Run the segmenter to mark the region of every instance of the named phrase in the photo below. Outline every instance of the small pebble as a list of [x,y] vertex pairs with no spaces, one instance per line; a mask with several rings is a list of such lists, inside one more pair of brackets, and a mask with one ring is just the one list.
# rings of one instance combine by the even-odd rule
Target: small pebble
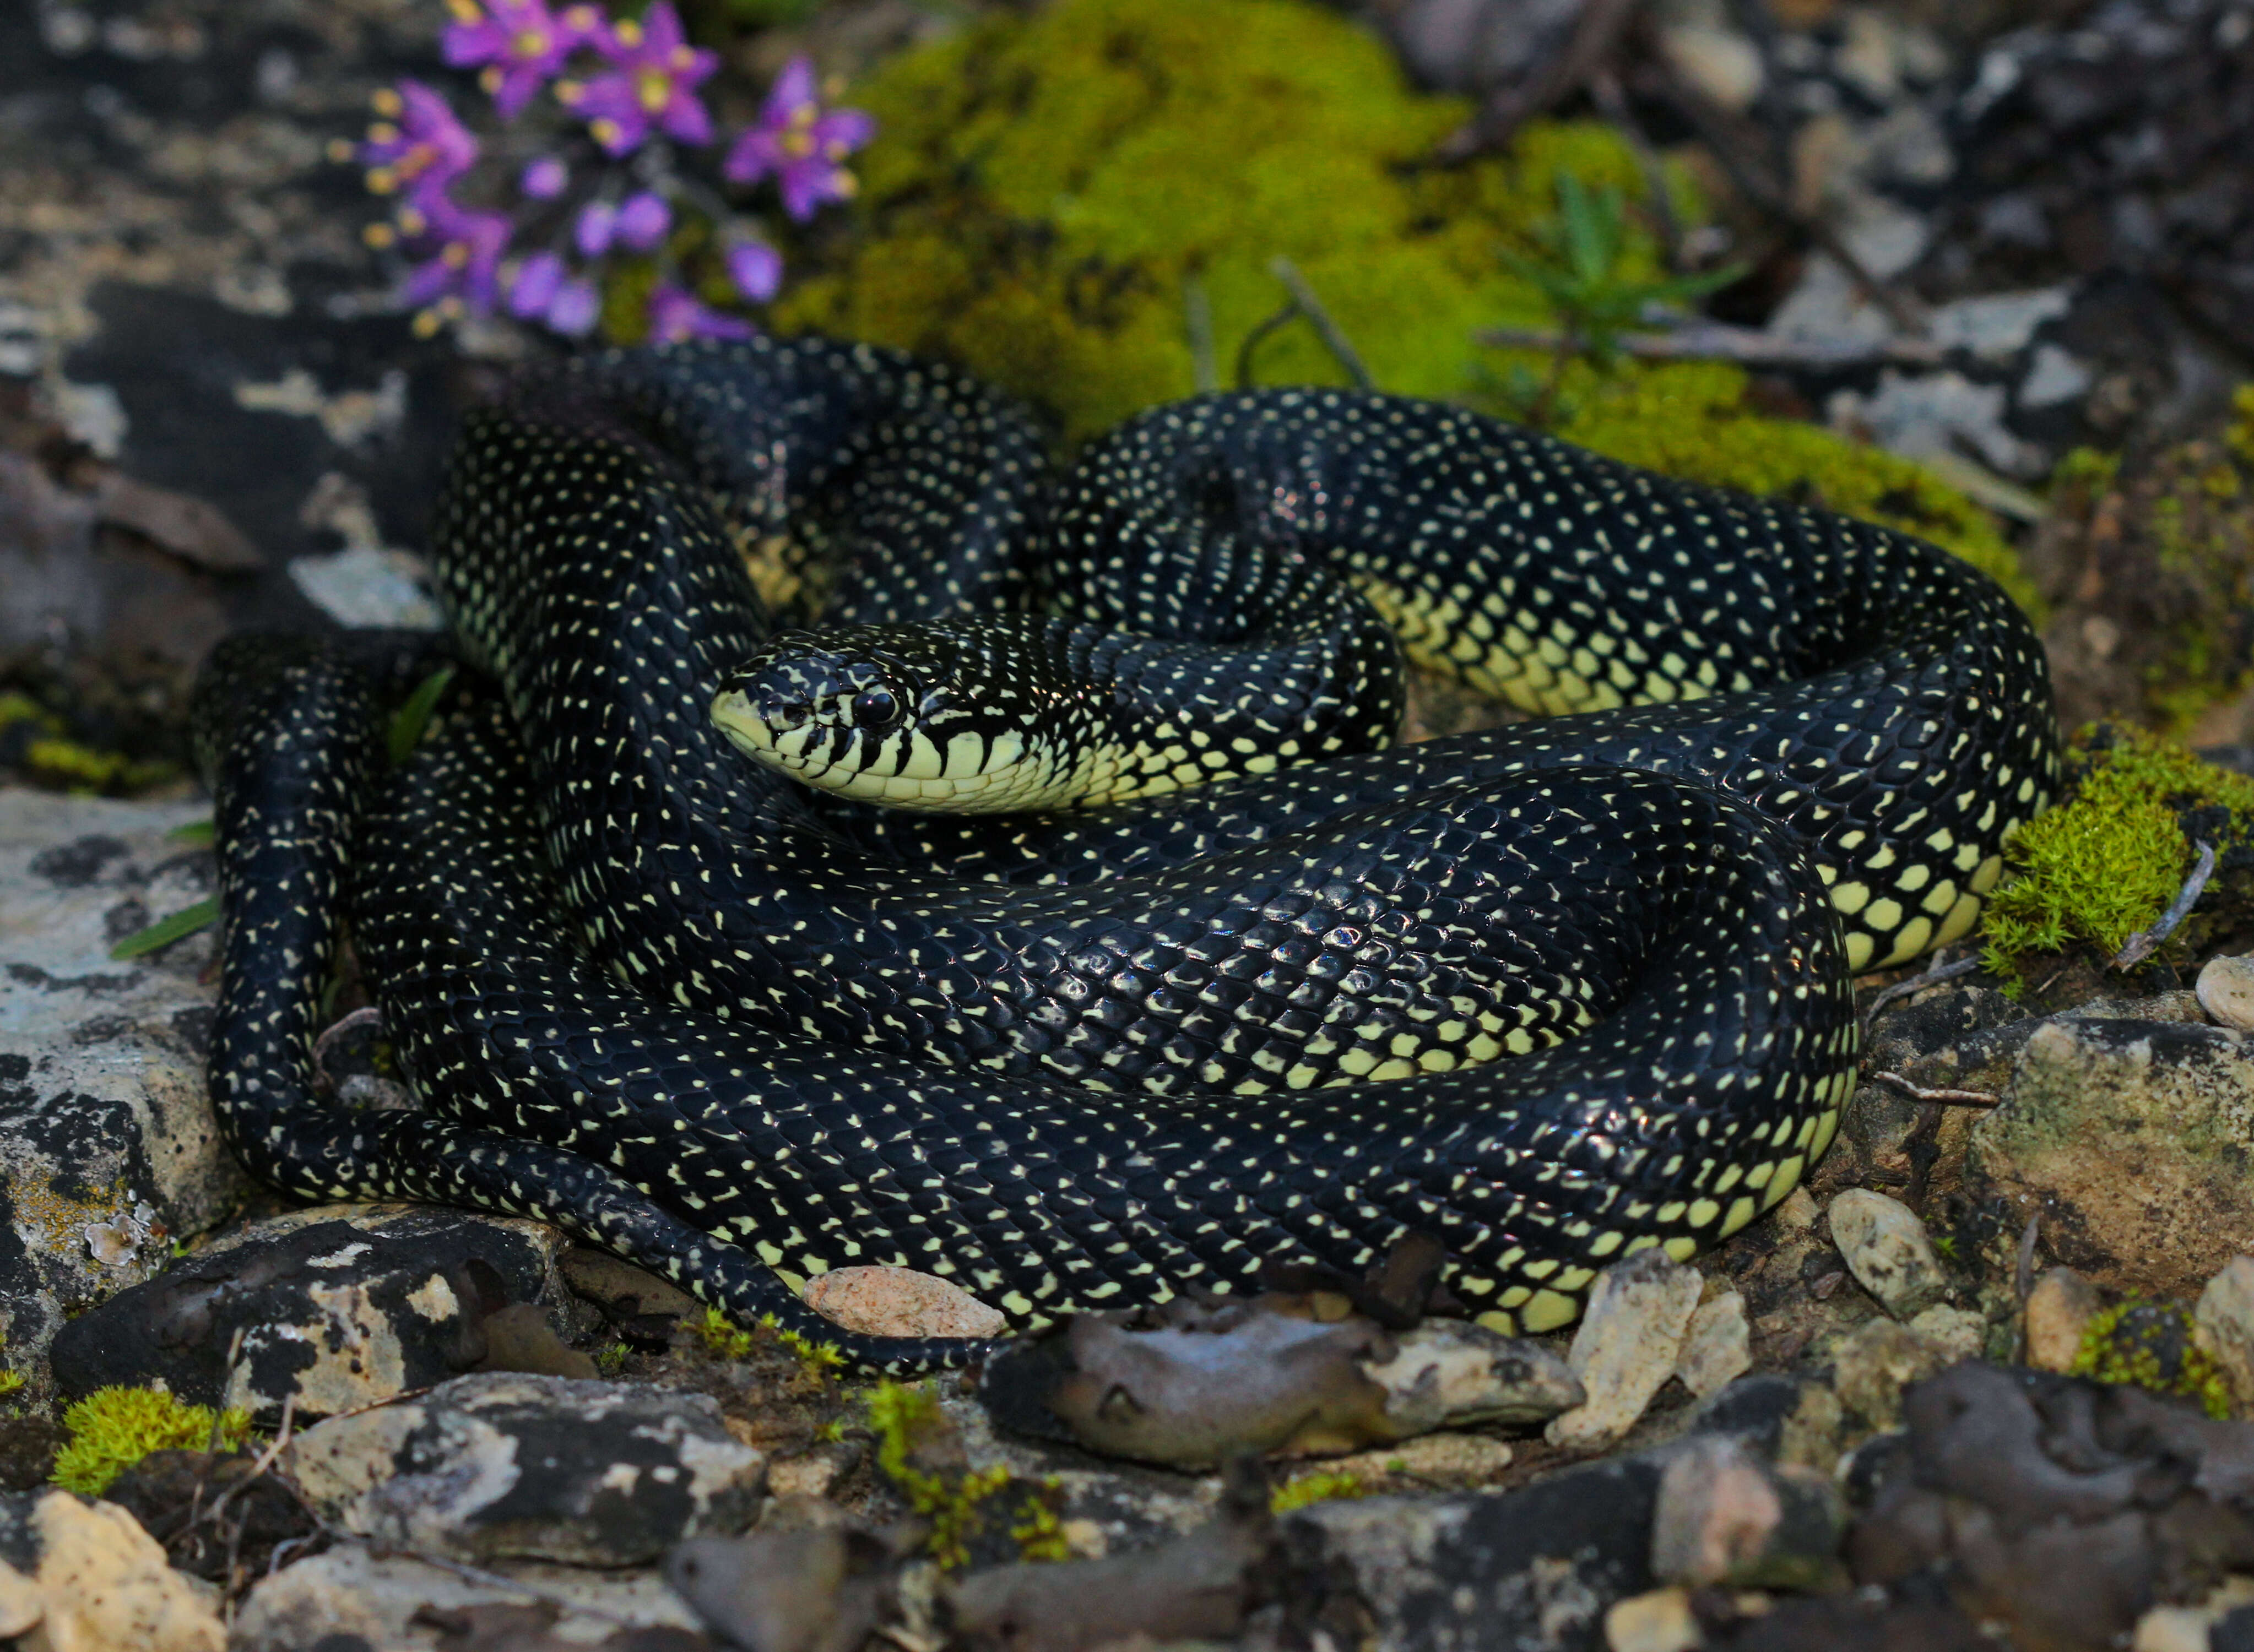
[[2076,1359],[2087,1325],[2103,1306],[2098,1288],[2072,1269],[2060,1265],[2045,1272],[2029,1293],[2025,1308],[2025,1362],[2033,1368],[2061,1373],[2069,1370]]
[[1743,1297],[1735,1290],[1726,1290],[1697,1307],[1692,1314],[1674,1372],[1696,1398],[1704,1399],[1752,1368],[1748,1327]]
[[1956,1362],[1946,1351],[1904,1326],[1877,1318],[1858,1328],[1838,1344],[1833,1355],[1835,1388],[1841,1400],[1877,1429],[1894,1428],[1900,1424],[1900,1391],[1910,1384],[1935,1374]]
[[1922,1310],[1909,1321],[1908,1328],[1943,1352],[1952,1362],[1981,1357],[1986,1340],[1987,1322],[1983,1315],[1973,1310],[1938,1305]]
[[1833,1198],[1827,1212],[1831,1237],[1853,1277],[1897,1319],[1907,1320],[1941,1300],[1947,1292],[1947,1279],[1922,1221],[1902,1202],[1866,1188],[1848,1188]]
[[1778,1468],[1759,1459],[1738,1439],[1709,1435],[1687,1441],[1669,1459],[1662,1474],[1653,1517],[1650,1565],[1656,1579],[1690,1587],[1731,1586],[1817,1589],[1838,1579],[1838,1551],[1845,1521],[1844,1509],[1830,1476],[1804,1469]]
[[1625,1599],[1614,1603],[1606,1613],[1604,1626],[1607,1652],[1694,1652],[1704,1644],[1704,1637],[1690,1606],[1688,1590],[1670,1586]]
[[1606,1447],[1627,1433],[1676,1368],[1703,1283],[1700,1274],[1654,1247],[1597,1275],[1566,1362],[1585,1389],[1586,1402],[1551,1419],[1544,1437],[1553,1446],[1586,1450]]
[[2236,1256],[2204,1286],[2194,1309],[2195,1341],[2220,1366],[2241,1411],[2254,1409],[2254,1258]]
[[1003,1314],[947,1280],[917,1270],[872,1265],[833,1270],[809,1279],[802,1294],[810,1307],[850,1331],[874,1336],[982,1338],[1002,1335],[1008,1324]]
[[2240,1030],[2254,1029],[2254,956],[2219,956],[2209,959],[2202,967],[2194,986],[2200,1005],[2217,1024]]

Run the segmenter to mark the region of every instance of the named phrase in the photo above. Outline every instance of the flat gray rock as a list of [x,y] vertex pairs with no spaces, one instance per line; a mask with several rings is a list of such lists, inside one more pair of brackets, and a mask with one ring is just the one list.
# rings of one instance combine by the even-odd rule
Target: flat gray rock
[[648,1564],[685,1537],[741,1531],[755,1516],[764,1492],[765,1456],[732,1436],[710,1397],[640,1385],[491,1372],[458,1378],[416,1399],[324,1422],[298,1438],[286,1457],[291,1474],[322,1514],[347,1531],[396,1547],[478,1562],[498,1558],[543,1559],[605,1567]]
[[208,812],[197,803],[136,804],[0,788],[0,1313],[6,1320],[5,1363],[45,1392],[46,1349],[65,1318],[156,1273],[170,1258],[170,1238],[211,1227],[248,1188],[244,1176],[220,1140],[208,1101],[203,1068],[214,990],[199,979],[213,952],[208,931],[128,963],[108,956],[115,942],[212,893],[210,853],[167,840],[168,831]]
[[477,1370],[512,1369],[500,1316],[514,1313],[567,1331],[592,1317],[563,1286],[556,1260],[570,1242],[562,1230],[535,1222],[427,1206],[346,1203],[293,1211],[230,1233],[158,1278],[125,1291],[67,1324],[52,1342],[52,1370],[58,1391],[70,1398],[108,1384],[143,1385],[156,1380],[190,1402],[242,1408],[272,1422],[292,1398],[300,1420],[331,1416]]

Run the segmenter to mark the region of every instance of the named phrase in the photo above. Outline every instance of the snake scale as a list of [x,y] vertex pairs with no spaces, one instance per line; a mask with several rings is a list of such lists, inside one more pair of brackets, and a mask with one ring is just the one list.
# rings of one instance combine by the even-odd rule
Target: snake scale
[[[878,1262],[941,1273],[1028,1326],[1074,1311],[1252,1287],[1274,1261],[1362,1272],[1411,1230],[1443,1243],[1452,1290],[1494,1324],[1558,1326],[1606,1261],[1655,1244],[1685,1257],[1777,1202],[1827,1145],[1858,1054],[1851,975],[1961,937],[1999,874],[2005,838],[2051,798],[2059,761],[2045,665],[2029,623],[1986,576],[1917,540],[1834,515],[1665,479],[1451,406],[1323,388],[1218,394],[1152,409],[1055,475],[1028,415],[957,372],[871,347],[760,339],[593,354],[542,374],[467,421],[436,524],[434,572],[470,675],[408,762],[386,769],[369,675],[332,651],[246,638],[222,645],[199,686],[198,723],[216,796],[226,941],[212,1080],[224,1128],[253,1171],[299,1197],[407,1196],[536,1215],[577,1230],[738,1314],[820,1331],[792,1287],[810,1272]],[[346,925],[420,1107],[356,1112],[320,1094],[311,1050]],[[1558,718],[1396,747],[1398,655]],[[747,550],[799,554],[829,631],[778,631],[747,572]],[[973,1357],[976,1345],[850,1337],[855,1357],[905,1370]],[[980,816],[883,809],[864,799],[942,804],[976,770],[1010,813]]]

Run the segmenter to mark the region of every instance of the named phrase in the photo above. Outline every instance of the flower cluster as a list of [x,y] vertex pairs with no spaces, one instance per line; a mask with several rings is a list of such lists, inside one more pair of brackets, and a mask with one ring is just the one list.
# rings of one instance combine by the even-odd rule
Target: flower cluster
[[441,40],[446,63],[476,71],[506,129],[482,143],[436,88],[411,80],[380,93],[366,142],[340,151],[364,166],[369,188],[395,199],[389,222],[371,226],[370,240],[409,254],[399,292],[425,334],[454,317],[499,308],[571,337],[590,333],[606,314],[606,275],[628,258],[653,266],[641,317],[654,338],[747,336],[750,324],[716,303],[771,300],[782,282],[783,260],[755,223],[726,198],[771,183],[784,213],[799,222],[855,191],[846,159],[872,136],[870,116],[826,104],[809,61],[797,59],[776,78],[758,121],[736,135],[713,164],[722,136],[700,90],[720,67],[717,53],[690,44],[671,0],[655,0],[639,20],[612,18],[601,5],[534,0],[448,0],[455,17]]

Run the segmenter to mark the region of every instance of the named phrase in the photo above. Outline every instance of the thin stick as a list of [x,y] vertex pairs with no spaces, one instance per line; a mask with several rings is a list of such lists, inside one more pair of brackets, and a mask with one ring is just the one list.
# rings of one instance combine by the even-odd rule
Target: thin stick
[[1929,1088],[1919,1085],[1900,1075],[1888,1071],[1877,1071],[1869,1075],[1872,1080],[1887,1084],[1922,1102],[1993,1108],[2001,1105],[2001,1097],[1992,1092],[1961,1089]]
[[[1616,347],[1632,357],[1650,359],[1716,359],[1748,365],[1823,369],[1886,363],[1928,366],[1944,361],[1947,352],[1927,340],[1898,338],[1872,342],[1842,339],[1791,339],[1760,330],[1694,319],[1667,331],[1624,334],[1616,338]],[[1584,342],[1572,335],[1537,329],[1497,327],[1475,333],[1475,341],[1491,347],[1550,351],[1582,349]]]
[[1936,964],[1921,974],[1887,986],[1874,995],[1862,1016],[1862,1023],[1866,1031],[1875,1021],[1880,1011],[1899,999],[1970,972],[1979,965],[1980,955],[1977,953],[1945,965]]
[[2109,968],[2124,969],[2142,962],[2162,944],[2188,915],[2213,874],[2216,864],[2216,850],[2209,843],[2199,843],[2197,861],[2172,904],[2152,929],[2132,935],[2109,965]]
[[1557,106],[1613,55],[1637,9],[1638,0],[1590,0],[1581,7],[1567,41],[1539,69],[1513,87],[1489,91],[1472,120],[1442,143],[1435,157],[1446,164],[1459,164],[1502,149],[1525,122]]
[[1221,388],[1210,298],[1201,280],[1195,276],[1185,277],[1183,290],[1186,335],[1192,359],[1194,390],[1200,394]]
[[1270,269],[1288,289],[1299,312],[1306,317],[1328,349],[1360,390],[1374,390],[1375,383],[1364,363],[1291,259],[1280,254],[1270,259]]

